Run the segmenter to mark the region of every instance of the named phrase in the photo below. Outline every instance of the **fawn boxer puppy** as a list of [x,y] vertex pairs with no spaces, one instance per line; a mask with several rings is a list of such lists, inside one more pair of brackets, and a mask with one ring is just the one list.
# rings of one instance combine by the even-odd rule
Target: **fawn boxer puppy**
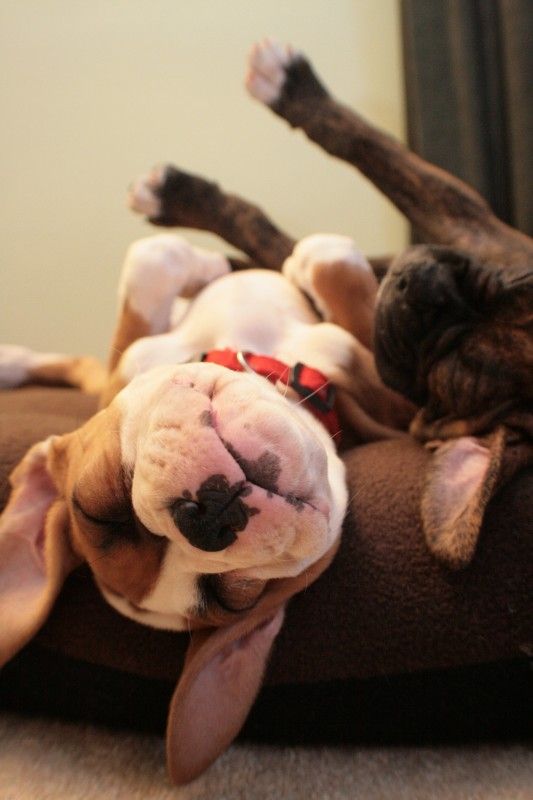
[[[42,625],[67,574],[78,564],[87,562],[105,599],[123,615],[150,626],[192,632],[191,646],[169,715],[168,746],[170,771],[175,781],[185,782],[204,769],[237,734],[259,687],[269,650],[282,622],[286,600],[316,578],[330,562],[336,550],[347,503],[344,467],[336,449],[340,429],[336,409],[342,411],[363,440],[398,436],[413,412],[410,404],[381,384],[369,348],[377,282],[369,265],[350,240],[340,236],[310,236],[297,245],[280,273],[264,270],[232,272],[225,257],[193,247],[179,237],[165,233],[133,244],[128,252],[119,288],[120,311],[107,373],[94,362],[6,347],[0,353],[0,375],[4,385],[33,381],[76,384],[94,390],[101,379],[102,410],[72,434],[51,437],[33,447],[11,475],[12,493],[0,522],[0,664],[12,656]],[[354,318],[352,333],[321,318],[334,316],[344,303]],[[340,290],[337,298],[317,288],[321,281],[328,288],[330,271]]]

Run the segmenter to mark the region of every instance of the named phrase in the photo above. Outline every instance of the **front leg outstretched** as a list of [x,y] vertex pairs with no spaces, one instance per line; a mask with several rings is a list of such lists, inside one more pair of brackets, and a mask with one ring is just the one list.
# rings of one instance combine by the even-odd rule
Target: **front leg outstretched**
[[295,241],[274,224],[259,207],[238,196],[225,192],[215,183],[168,165],[154,168],[150,173],[136,180],[130,189],[128,201],[131,209],[145,215],[152,224],[167,227],[183,227],[204,230],[215,234],[246,254],[256,266],[278,270],[285,259],[292,251]]

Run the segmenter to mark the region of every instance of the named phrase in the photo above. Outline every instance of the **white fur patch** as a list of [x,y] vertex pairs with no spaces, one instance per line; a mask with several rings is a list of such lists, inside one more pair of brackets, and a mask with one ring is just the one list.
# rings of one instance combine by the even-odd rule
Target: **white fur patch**
[[155,628],[180,631],[187,630],[188,626],[188,620],[192,615],[199,600],[197,579],[199,573],[184,571],[183,565],[184,557],[177,544],[173,542],[169,542],[159,577],[153,590],[139,604],[138,610],[126,600],[101,588],[102,593],[110,604],[119,612],[129,618]]
[[123,269],[119,286],[119,301],[121,305],[127,301],[130,308],[150,324],[150,332],[156,334],[169,330],[175,298],[182,295],[191,297],[207,284],[230,271],[229,263],[224,256],[189,244],[186,240],[173,234],[161,234],[136,241],[129,247]]
[[258,100],[266,105],[270,105],[276,101],[280,95],[286,76],[286,68],[295,57],[296,53],[290,45],[280,43],[268,38],[266,38],[260,42],[253,45],[248,57],[245,85],[249,93]]
[[32,370],[39,367],[50,365],[68,360],[68,356],[55,353],[38,353],[27,347],[15,345],[0,345],[0,388],[5,389],[21,386],[30,379]]
[[356,270],[367,273],[372,273],[372,268],[364,255],[356,246],[350,237],[334,234],[314,234],[304,238],[297,243],[291,255],[285,261],[282,267],[282,274],[292,283],[312,297],[315,304],[325,319],[328,319],[327,309],[321,302],[320,297],[316,296],[313,287],[313,276],[315,268],[326,263],[336,263],[341,262]]
[[175,329],[183,320],[191,304],[191,299],[180,297],[176,297],[173,302],[170,314],[170,322],[169,326],[171,330]]
[[199,353],[201,349],[192,347],[184,343],[172,333],[156,335],[140,338],[127,348],[119,363],[119,371],[121,378],[125,383],[129,383],[135,378],[155,368],[169,364],[176,364],[186,362]]

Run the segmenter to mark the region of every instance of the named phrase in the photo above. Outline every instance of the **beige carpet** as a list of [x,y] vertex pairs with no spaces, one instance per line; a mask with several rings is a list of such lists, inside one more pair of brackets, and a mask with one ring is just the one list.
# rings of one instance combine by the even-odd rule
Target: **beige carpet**
[[0,800],[171,800],[316,800],[485,800],[533,800],[533,753],[525,747],[513,746],[420,749],[386,748],[282,748],[236,745],[201,778],[186,788],[178,789],[170,786],[165,773],[163,741],[155,736],[118,733],[86,725],[77,725],[41,719],[28,719],[11,714],[0,714]]

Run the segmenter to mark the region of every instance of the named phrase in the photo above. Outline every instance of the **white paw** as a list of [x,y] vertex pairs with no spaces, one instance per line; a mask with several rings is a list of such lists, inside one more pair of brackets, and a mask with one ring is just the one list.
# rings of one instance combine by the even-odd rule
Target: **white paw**
[[166,172],[166,165],[160,165],[155,167],[147,174],[142,176],[135,180],[128,190],[127,203],[129,208],[150,218],[159,216],[161,212],[161,201],[156,191],[162,186]]
[[291,282],[312,297],[315,304],[325,319],[328,319],[328,310],[321,302],[314,289],[314,278],[317,270],[323,269],[325,265],[342,263],[347,265],[355,270],[372,275],[372,270],[369,263],[363,254],[355,245],[350,237],[334,234],[312,234],[299,241],[291,254],[285,261],[282,267],[282,273]]
[[40,368],[53,366],[64,363],[69,357],[60,353],[41,353],[24,346],[14,345],[0,345],[0,389],[6,389],[18,387],[35,379],[34,371]]
[[230,272],[230,264],[224,256],[191,245],[183,238],[174,234],[165,233],[135,241],[128,249],[119,286],[119,299],[121,306],[127,301],[130,308],[151,323],[151,332],[161,332],[167,329],[173,305],[177,296],[192,297],[206,284]]
[[34,352],[30,349],[26,347],[14,345],[0,345],[0,388],[7,389],[19,386],[27,382],[29,376],[29,372],[34,360]]
[[282,44],[266,37],[262,42],[254,44],[248,57],[245,84],[249,93],[258,100],[267,105],[271,105],[279,98],[286,76],[286,69],[298,53],[289,45]]

